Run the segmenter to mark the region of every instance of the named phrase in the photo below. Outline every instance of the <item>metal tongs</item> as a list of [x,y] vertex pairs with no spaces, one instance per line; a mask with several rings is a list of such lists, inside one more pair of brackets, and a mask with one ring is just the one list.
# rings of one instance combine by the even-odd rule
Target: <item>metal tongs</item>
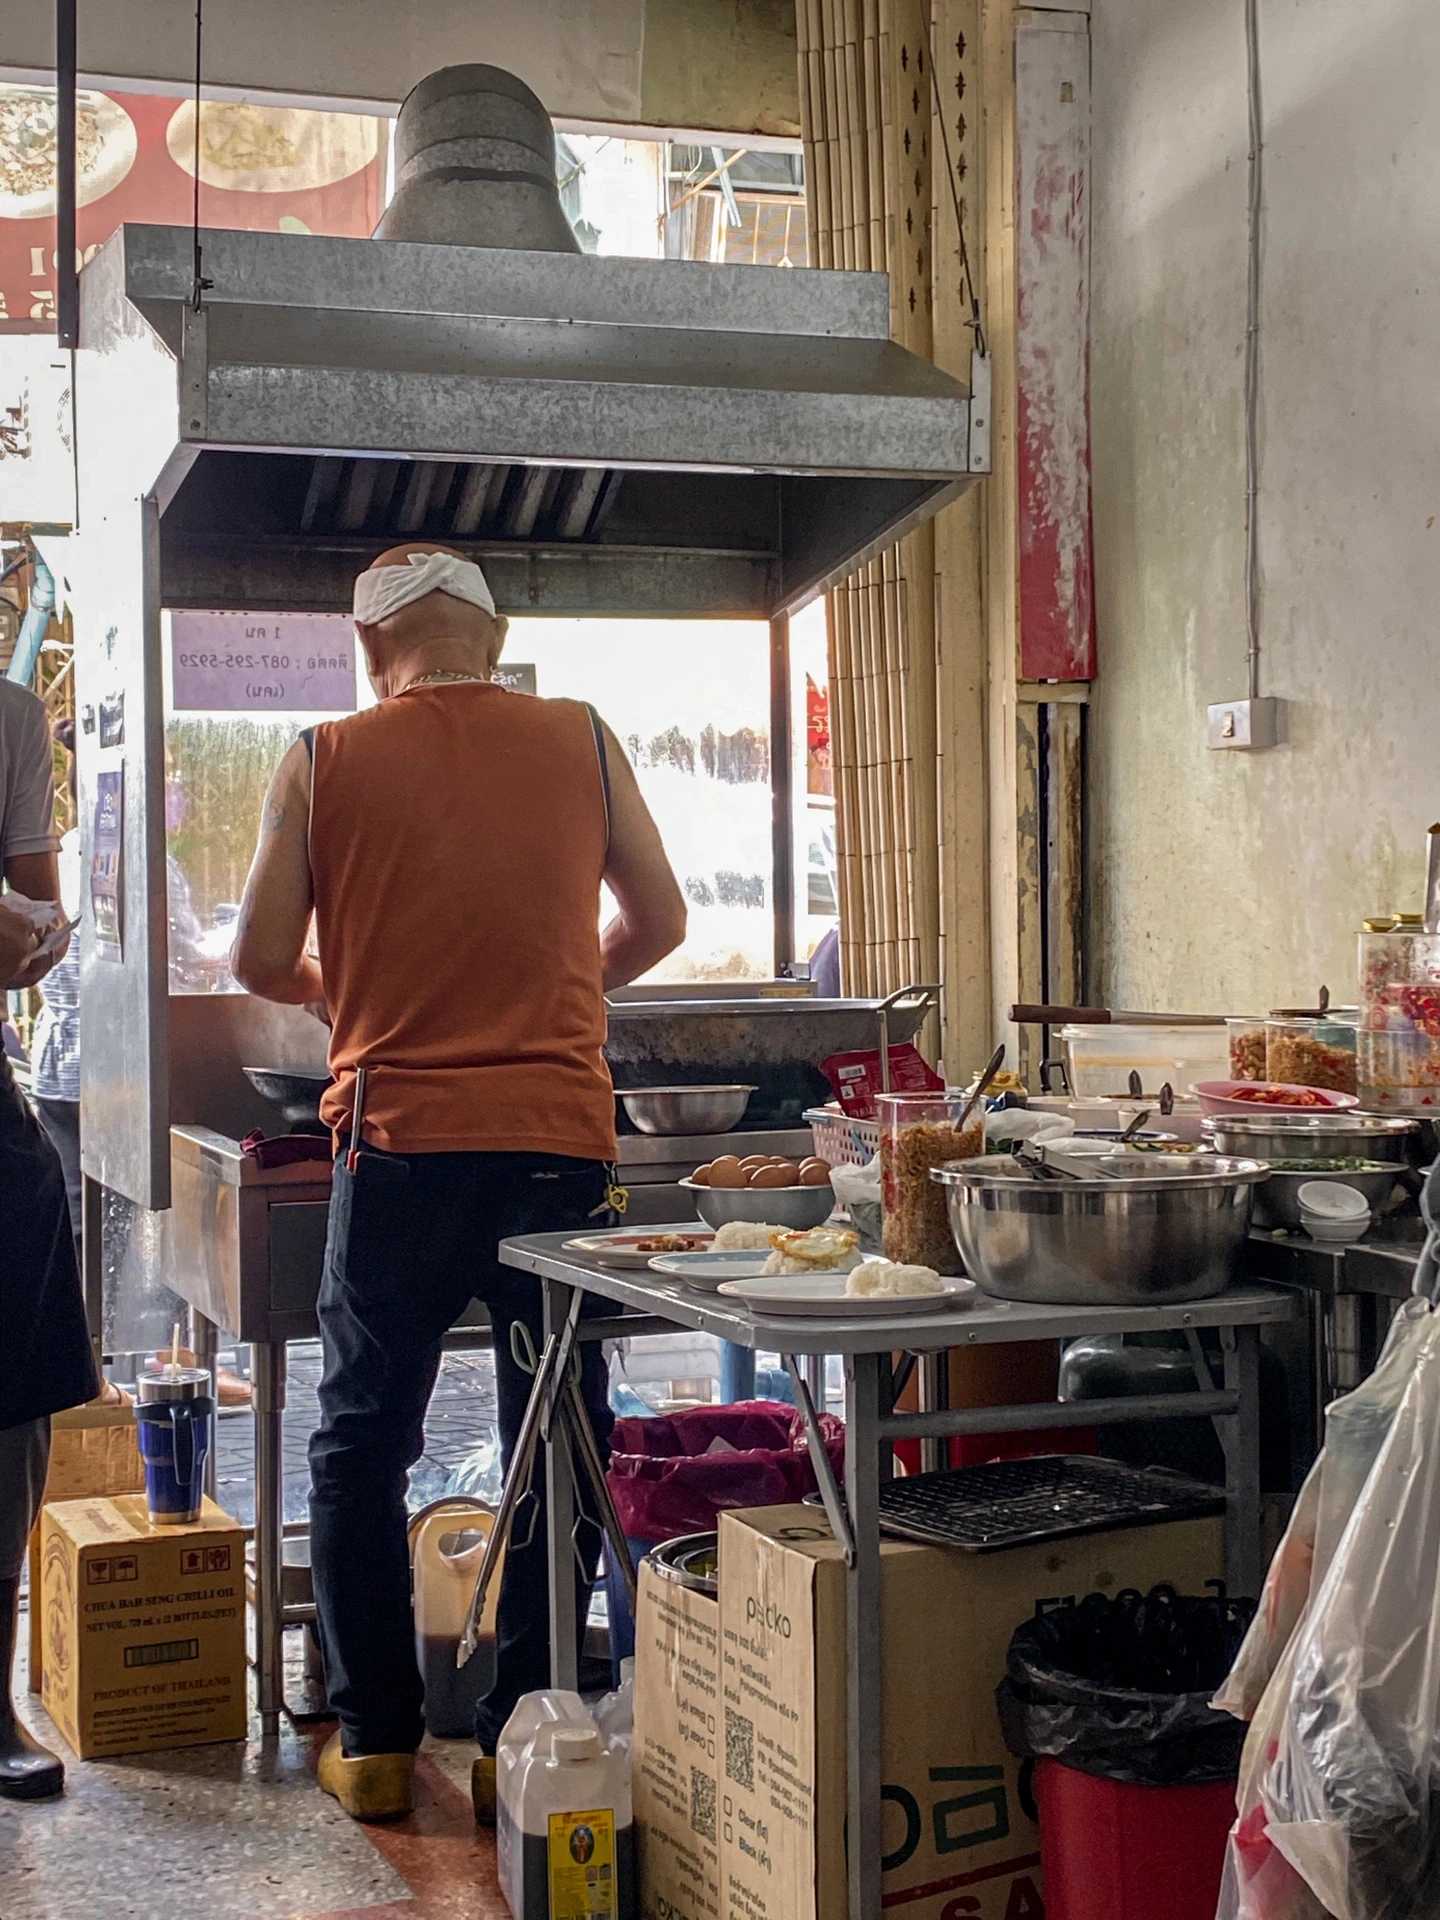
[[[1120,1179],[1124,1177],[1120,1168],[1109,1165],[1100,1155],[1088,1162],[1085,1172],[1046,1159],[1043,1145],[1023,1140],[1017,1143],[1014,1157],[1019,1165],[1038,1180]],[[1129,1144],[1150,1118],[1150,1109],[1142,1109],[1129,1122],[1116,1143],[1117,1148]]]
[[[557,1418],[571,1457],[573,1479],[584,1473],[607,1546],[621,1572],[633,1610],[635,1602],[635,1575],[629,1549],[612,1501],[579,1384],[576,1350],[583,1293],[576,1289],[560,1332],[549,1335],[537,1363],[527,1329],[518,1321],[512,1328],[512,1347],[517,1363],[535,1376],[503,1489],[500,1504],[483,1553],[456,1657],[457,1668],[463,1667],[477,1650],[489,1592],[522,1506],[532,1500],[535,1461],[540,1441],[548,1439]],[[583,1512],[576,1516],[575,1533],[590,1520]]]

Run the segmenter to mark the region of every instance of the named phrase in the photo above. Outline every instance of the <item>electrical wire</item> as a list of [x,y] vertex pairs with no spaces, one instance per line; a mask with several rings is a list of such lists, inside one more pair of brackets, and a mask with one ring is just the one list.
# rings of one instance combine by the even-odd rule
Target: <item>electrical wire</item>
[[928,17],[922,15],[921,28],[924,37],[937,125],[939,129],[945,167],[955,213],[962,278],[962,291],[968,299],[975,349],[984,358],[989,356],[979,303],[968,253],[956,172],[951,157],[944,103],[941,96]]
[[201,100],[203,27],[203,0],[196,0],[195,16],[194,115],[192,161],[192,282],[190,305],[198,313],[202,306],[202,294],[212,283],[203,277],[199,217],[200,208]]
[[1262,247],[1263,130],[1258,9],[1260,0],[1245,0],[1248,120],[1249,129],[1247,302],[1244,366],[1244,413],[1246,497],[1244,577],[1249,699],[1260,698],[1259,465],[1260,326]]

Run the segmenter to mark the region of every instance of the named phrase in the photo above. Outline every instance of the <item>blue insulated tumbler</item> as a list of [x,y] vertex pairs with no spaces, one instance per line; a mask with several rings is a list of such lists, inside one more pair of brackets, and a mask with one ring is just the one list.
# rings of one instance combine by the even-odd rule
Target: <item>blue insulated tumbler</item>
[[140,1452],[144,1466],[147,1499],[152,1525],[188,1525],[199,1517],[202,1505],[205,1465],[213,1443],[215,1407],[209,1370],[195,1367],[165,1367],[156,1376],[141,1377],[136,1412]]

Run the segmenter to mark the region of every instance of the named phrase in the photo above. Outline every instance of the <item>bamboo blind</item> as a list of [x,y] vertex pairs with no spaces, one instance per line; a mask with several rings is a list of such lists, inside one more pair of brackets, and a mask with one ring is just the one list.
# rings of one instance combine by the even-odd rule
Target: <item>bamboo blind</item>
[[[936,768],[935,545],[929,525],[856,572],[828,597],[843,979],[848,991],[878,995],[912,981],[940,978],[940,897]],[[813,257],[821,267],[889,272],[891,283],[892,337],[928,358],[932,353],[932,274],[931,79],[928,69],[927,0],[799,0],[798,17],[801,99]]]

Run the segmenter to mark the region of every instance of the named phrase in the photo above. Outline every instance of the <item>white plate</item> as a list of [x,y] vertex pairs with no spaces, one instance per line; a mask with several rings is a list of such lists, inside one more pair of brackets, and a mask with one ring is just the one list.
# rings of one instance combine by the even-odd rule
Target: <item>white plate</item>
[[[656,1255],[651,1251],[639,1251],[637,1243],[642,1240],[659,1238],[665,1232],[678,1230],[656,1229],[647,1234],[625,1233],[621,1232],[578,1237],[564,1243],[563,1251],[579,1253],[605,1267],[631,1271],[647,1271]],[[687,1229],[682,1230],[685,1237],[707,1242],[714,1237],[708,1229],[698,1225],[693,1234]]]
[[[732,1249],[653,1257],[649,1264],[653,1271],[706,1290],[713,1290],[725,1283],[761,1279],[769,1256],[767,1251]],[[819,1277],[844,1281],[845,1273],[831,1270]]]
[[943,1293],[897,1297],[847,1295],[847,1274],[819,1274],[741,1279],[723,1282],[717,1292],[751,1308],[755,1314],[788,1317],[879,1317],[957,1309],[972,1302],[978,1290],[974,1282],[962,1279],[945,1281]]

